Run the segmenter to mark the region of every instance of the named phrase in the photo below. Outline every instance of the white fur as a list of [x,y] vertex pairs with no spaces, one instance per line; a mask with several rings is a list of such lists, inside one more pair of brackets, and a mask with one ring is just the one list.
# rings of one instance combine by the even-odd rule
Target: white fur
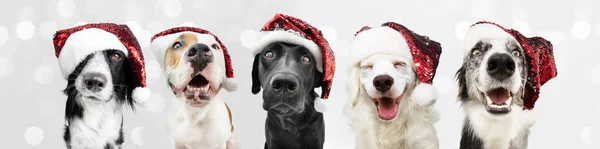
[[[417,82],[414,71],[412,68],[412,61],[406,61],[407,58],[395,55],[375,54],[362,61],[358,64],[350,68],[350,79],[348,82],[348,91],[350,97],[343,112],[350,117],[350,125],[356,135],[356,149],[435,149],[439,148],[437,134],[434,126],[435,116],[435,112],[432,106],[422,106],[415,104],[410,95],[413,91],[414,86]],[[378,117],[377,112],[377,108],[371,99],[386,96],[396,97],[401,95],[406,87],[406,93],[402,97],[398,107],[398,112],[395,118],[387,121]],[[373,92],[372,81],[375,75],[387,74],[393,77],[395,81],[391,90],[388,94],[384,94]],[[395,68],[392,61],[403,61],[407,63],[406,67]],[[366,70],[359,68],[366,65],[373,65],[372,70]]]
[[[224,102],[219,99],[216,97],[210,100],[212,102],[201,108],[190,107],[185,103],[187,99],[181,100],[174,100],[169,109],[167,120],[167,126],[169,134],[175,143],[177,149],[185,148],[190,149],[200,148],[205,149],[225,149],[227,142],[233,134],[231,131],[231,126],[227,110]],[[181,99],[185,97],[177,97]],[[234,141],[233,144],[237,144]]]
[[316,67],[319,72],[323,72],[323,62],[321,48],[314,42],[305,38],[290,32],[286,31],[282,31],[278,30],[279,31],[261,31],[258,36],[258,39],[252,49],[252,56],[254,56],[262,51],[266,47],[272,43],[277,42],[282,42],[294,44],[303,46],[311,52],[315,59]]
[[83,112],[84,117],[80,119],[76,118],[72,120],[68,123],[71,137],[70,143],[71,149],[104,148],[108,142],[112,148],[116,148],[117,144],[112,144],[114,140],[118,139],[122,120],[122,114],[121,109],[115,101],[115,99],[111,99],[108,103],[84,104],[85,109]]
[[511,107],[512,111],[506,115],[504,115],[500,118],[491,114],[486,111],[485,105],[476,100],[472,100],[464,104],[464,110],[470,120],[470,129],[483,141],[485,149],[508,149],[511,145],[511,140],[513,144],[528,140],[516,140],[514,139],[521,138],[520,135],[525,135],[525,131],[531,127],[535,122],[533,111],[522,109],[524,108],[513,104]]
[[58,59],[63,78],[67,79],[70,74],[74,71],[78,64],[86,58],[91,53],[108,49],[114,49],[122,51],[127,57],[128,53],[126,48],[118,38],[117,36],[111,33],[101,29],[95,28],[89,28],[76,32],[72,33],[68,38],[60,51]]
[[[83,118],[75,118],[68,122],[71,139],[69,144],[73,149],[96,148],[104,148],[107,143],[113,143],[119,136],[122,120],[122,107],[120,107],[112,95],[113,89],[111,74],[106,61],[102,53],[96,53],[88,62],[76,80],[75,86],[80,95],[76,99],[79,104],[84,107]],[[107,80],[106,87],[96,94],[87,90],[82,85],[83,77],[81,77],[87,73],[99,73],[105,75]],[[88,96],[95,96],[98,100],[89,99]],[[116,144],[110,144],[112,147],[116,148]]]
[[516,40],[512,35],[505,31],[501,28],[495,25],[491,24],[483,23],[485,24],[479,24],[472,26],[467,30],[466,37],[464,38],[463,45],[463,51],[465,56],[469,55],[473,46],[482,39],[486,38],[489,39],[496,39],[507,40],[505,39],[514,40],[516,43]]

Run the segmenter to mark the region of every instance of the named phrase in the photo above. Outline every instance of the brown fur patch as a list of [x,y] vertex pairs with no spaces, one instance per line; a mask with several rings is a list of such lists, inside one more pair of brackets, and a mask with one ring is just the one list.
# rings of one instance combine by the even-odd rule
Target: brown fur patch
[[[166,67],[174,68],[178,65],[181,58],[186,51],[193,45],[197,43],[197,38],[195,34],[189,33],[182,33],[176,40],[172,42],[171,43],[167,50],[165,57],[165,62],[163,67],[168,68]],[[177,42],[181,42],[181,47],[177,49],[173,49],[173,45]]]
[[226,103],[225,104],[225,105],[227,109],[229,117],[231,128],[231,132],[235,131],[234,130],[234,127],[232,121],[232,114],[230,109]]

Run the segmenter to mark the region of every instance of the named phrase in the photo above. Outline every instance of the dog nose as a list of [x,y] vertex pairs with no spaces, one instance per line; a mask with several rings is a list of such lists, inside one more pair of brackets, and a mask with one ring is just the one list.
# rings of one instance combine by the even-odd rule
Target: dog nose
[[514,73],[515,67],[515,63],[513,59],[507,54],[499,54],[497,53],[490,56],[487,66],[487,72],[492,78],[500,80],[503,80],[509,77]]
[[277,75],[273,77],[273,80],[271,84],[271,87],[274,91],[279,92],[295,92],[298,88],[299,80],[295,77],[291,75]]
[[101,90],[105,87],[107,80],[105,76],[101,74],[97,73],[89,73],[85,75],[84,76],[83,80],[84,82],[84,86],[89,90],[93,92],[97,92]]
[[375,86],[376,90],[380,91],[381,92],[386,92],[390,90],[392,85],[393,85],[394,81],[394,80],[391,76],[387,75],[380,75],[376,77],[375,77],[373,81],[373,85]]
[[187,55],[190,58],[195,59],[199,59],[205,57],[207,58],[211,58],[212,56],[212,54],[209,47],[207,45],[203,44],[195,44],[188,50]]

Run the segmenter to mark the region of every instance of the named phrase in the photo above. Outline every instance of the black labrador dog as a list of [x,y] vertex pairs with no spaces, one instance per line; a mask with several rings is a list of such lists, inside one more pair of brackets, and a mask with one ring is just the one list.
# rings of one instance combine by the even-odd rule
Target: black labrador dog
[[321,82],[322,74],[316,68],[315,58],[308,49],[303,46],[281,42],[274,42],[257,54],[253,63],[252,77],[253,81],[252,86],[252,94],[260,93],[261,85],[264,89],[263,94],[263,109],[268,111],[265,128],[266,138],[265,149],[322,149],[324,141],[324,125],[323,114],[316,111],[313,107],[315,98],[319,96],[313,89],[321,86]]

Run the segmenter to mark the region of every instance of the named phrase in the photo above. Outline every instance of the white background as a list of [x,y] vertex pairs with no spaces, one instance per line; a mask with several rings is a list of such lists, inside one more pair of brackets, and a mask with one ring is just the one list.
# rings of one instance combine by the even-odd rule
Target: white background
[[167,87],[158,65],[147,48],[152,35],[167,28],[183,25],[200,27],[211,31],[220,37],[229,50],[232,58],[236,78],[240,84],[238,91],[231,93],[222,90],[221,94],[232,109],[237,134],[245,149],[263,148],[264,140],[264,122],[266,115],[261,106],[263,99],[250,93],[251,80],[250,76],[252,57],[247,46],[251,45],[257,30],[277,12],[296,16],[322,29],[335,52],[337,66],[332,92],[330,96],[331,110],[325,114],[326,128],[325,149],[345,149],[354,147],[354,137],[341,113],[342,105],[346,102],[345,84],[347,77],[347,51],[355,32],[365,25],[376,26],[388,21],[401,23],[417,33],[426,35],[442,44],[443,51],[434,84],[442,95],[435,107],[441,114],[441,121],[436,123],[441,149],[453,149],[458,147],[463,114],[456,98],[457,89],[454,74],[460,66],[462,58],[461,43],[468,25],[480,20],[494,21],[508,28],[515,28],[528,36],[539,35],[553,42],[558,76],[542,87],[540,99],[536,104],[537,122],[530,131],[529,148],[585,149],[600,148],[600,101],[597,94],[600,90],[600,67],[598,43],[600,37],[600,12],[593,9],[600,5],[596,0],[506,0],[502,1],[482,0],[389,0],[385,1],[369,0],[301,0],[293,1],[271,0],[121,0],[106,0],[102,1],[86,0],[21,0],[17,1],[0,0],[0,119],[0,144],[5,148],[64,148],[62,137],[66,96],[61,93],[67,83],[60,75],[51,38],[56,30],[93,22],[111,22],[127,24],[133,30],[144,49],[148,74],[148,83],[153,93],[151,101],[147,106],[134,112],[126,111],[124,128],[126,140],[124,148],[149,148],[156,149],[173,148],[165,130],[164,108],[173,98]]

